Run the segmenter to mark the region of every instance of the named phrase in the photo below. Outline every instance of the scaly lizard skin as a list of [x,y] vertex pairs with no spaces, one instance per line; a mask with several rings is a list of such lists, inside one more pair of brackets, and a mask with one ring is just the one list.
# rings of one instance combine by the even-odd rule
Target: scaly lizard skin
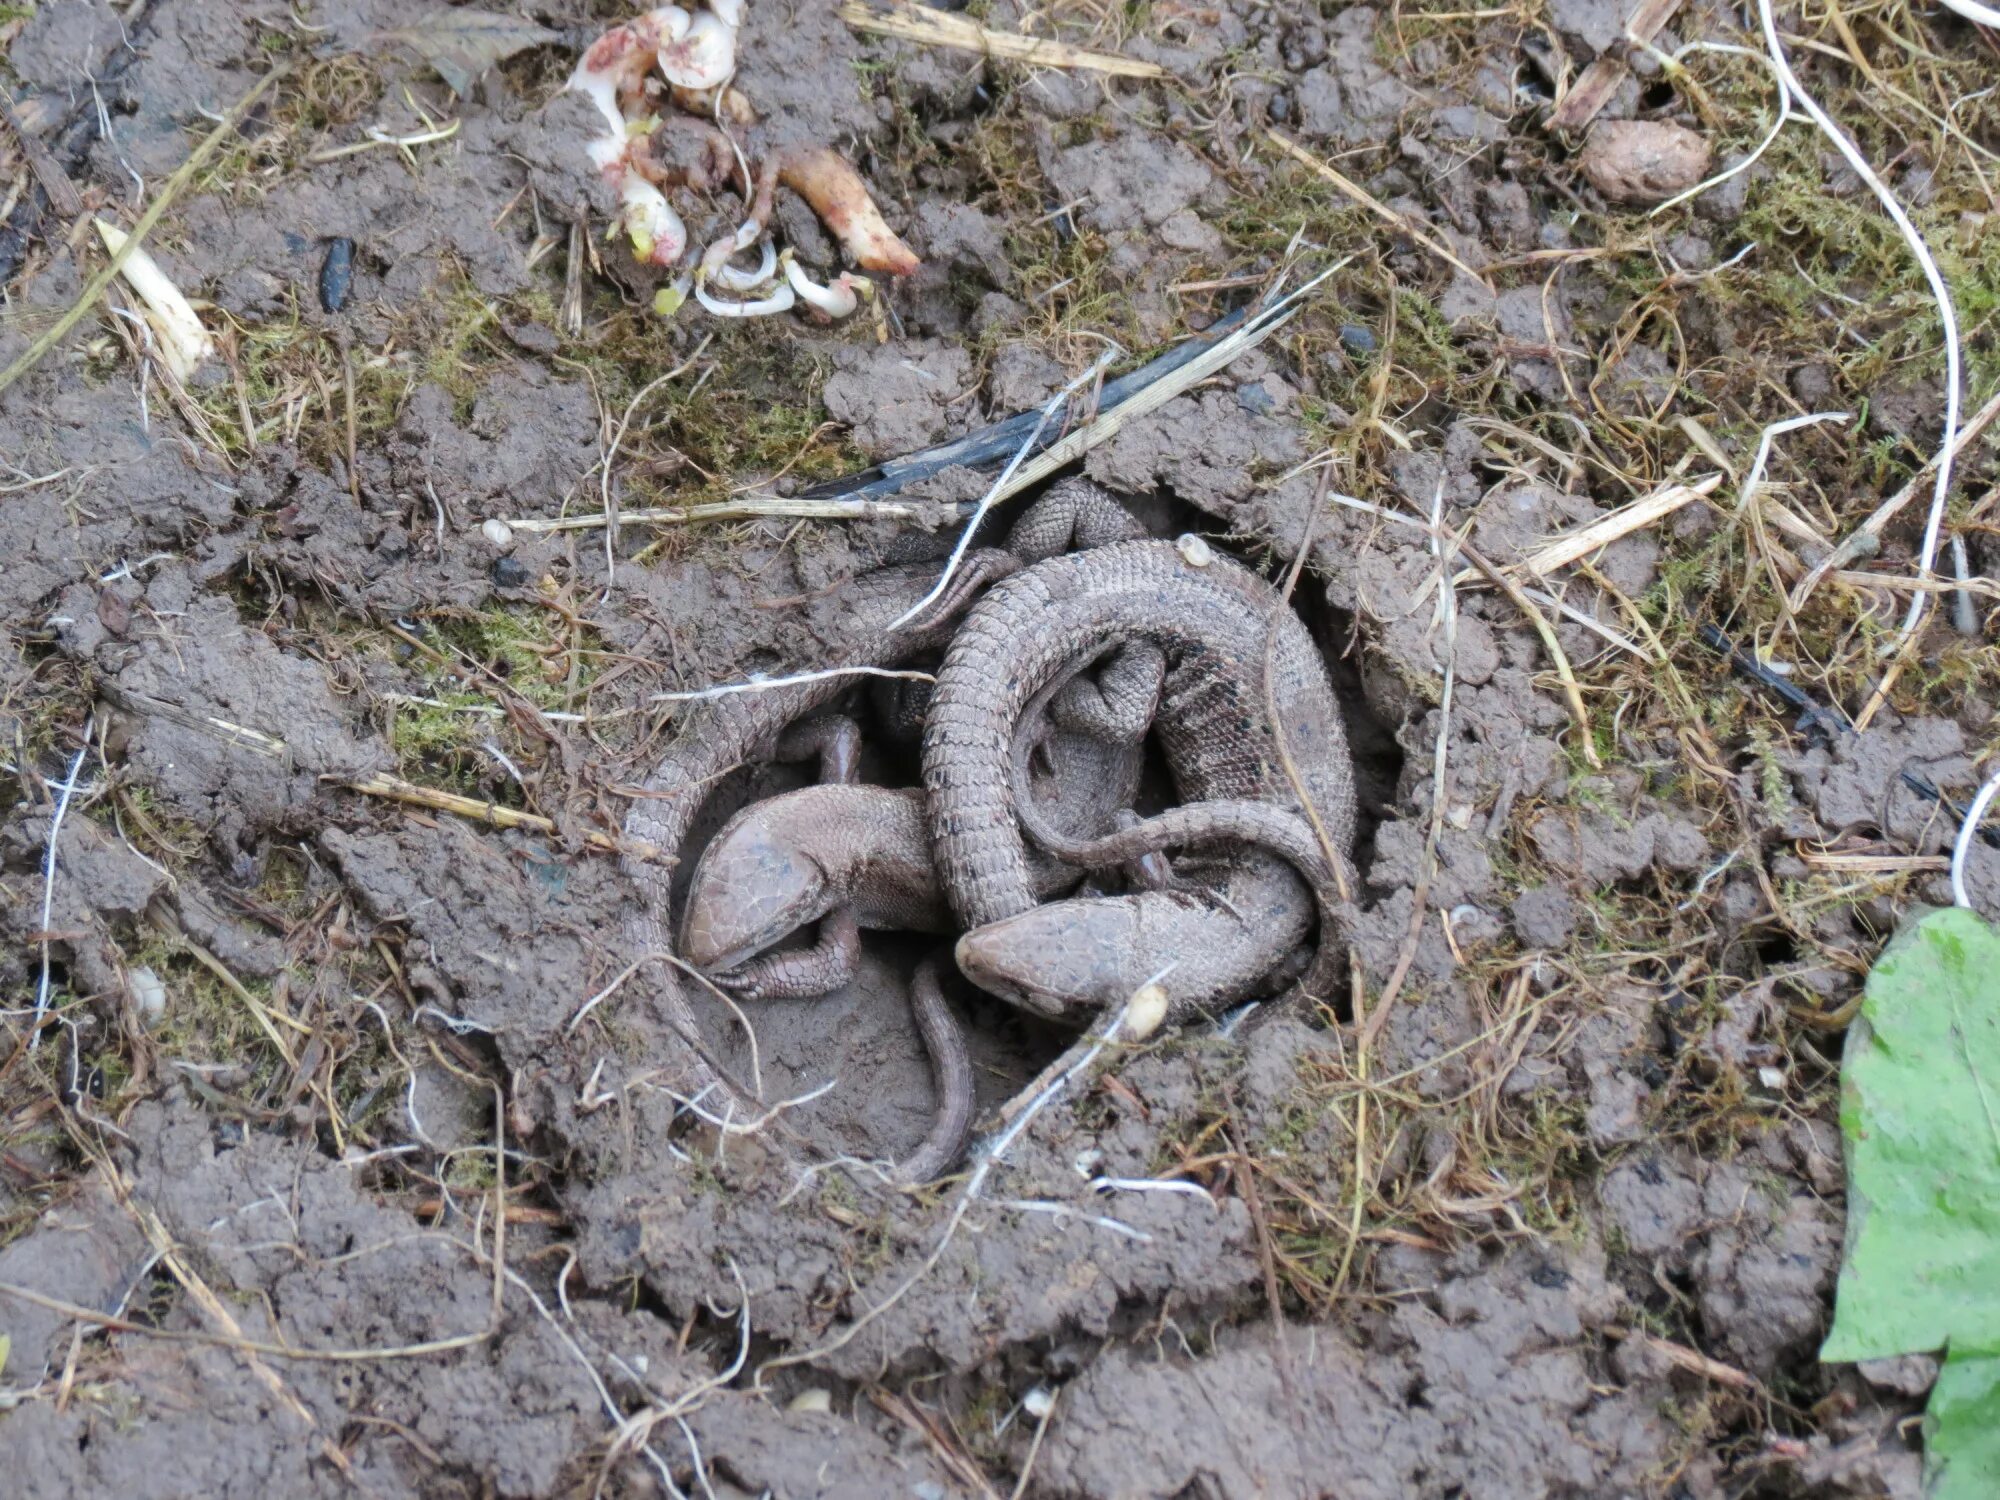
[[[945,933],[955,925],[931,856],[921,790],[825,783],[764,800],[742,809],[706,848],[688,893],[682,956],[746,999],[821,995],[848,983],[859,961],[861,927]],[[969,1132],[975,1103],[972,1067],[962,1034],[944,999],[933,959],[926,959],[911,981],[912,1008],[930,1060],[938,1105],[932,1127],[915,1151],[892,1167],[895,1177],[916,1184],[937,1177],[957,1161]],[[1109,829],[1136,791],[1142,762],[1138,744],[1114,747],[1082,736],[1053,736],[1051,775],[1029,791],[1053,825],[1086,837]],[[1044,856],[1035,861],[1036,888],[1045,894],[1071,888],[1082,873]],[[754,957],[812,921],[821,921],[821,941],[813,948]]]
[[[1172,543],[1142,539],[1051,559],[1002,581],[969,612],[948,650],[928,712],[923,757],[933,851],[953,907],[970,930],[956,950],[962,968],[976,983],[1042,1014],[1078,1024],[1169,966],[1170,1020],[1183,1020],[1242,991],[1286,957],[1316,903],[1322,936],[1307,991],[1324,994],[1339,956],[1332,942],[1340,886],[1280,756],[1275,725],[1344,874],[1355,821],[1352,768],[1334,692],[1312,638],[1269,584],[1226,558],[1196,566]],[[1039,912],[1015,792],[1016,732],[1024,716],[1057,687],[1050,711],[1058,722],[1091,724],[1099,733],[1156,731],[1184,805],[1135,827],[1080,844],[1038,828],[1059,858],[1092,864],[1122,861],[1175,844],[1248,843],[1282,857],[1297,877],[1264,860],[1242,863],[1208,886],[1057,903]],[[1061,685],[1083,665],[1117,651],[1097,681]]]
[[[853,685],[853,677],[840,677],[701,700],[689,705],[680,718],[679,734],[644,782],[625,819],[624,833],[671,856],[661,862],[626,859],[624,867],[639,889],[644,902],[628,933],[637,953],[671,952],[670,868],[703,801],[719,780],[737,766],[772,751],[787,725],[821,708]],[[849,616],[821,662],[801,663],[799,667],[892,666],[944,646],[956,615],[982,587],[1034,560],[1138,533],[1136,523],[1092,485],[1056,485],[1022,514],[1003,549],[979,549],[966,554],[952,590],[919,619],[899,629],[892,623],[925,597],[941,571],[941,563],[891,566],[857,577],[845,590]],[[689,1040],[699,1035],[691,1005],[676,975],[664,973],[660,982],[668,1023]],[[690,1055],[682,1079],[694,1090],[720,1083],[704,1060]]]
[[[930,852],[922,790],[824,783],[769,798],[742,808],[706,846],[688,891],[680,952],[691,963],[745,998],[798,998],[827,993],[851,981],[858,952],[844,941],[758,960],[755,956],[843,906],[852,910],[855,927],[941,933],[956,925]],[[1057,732],[1040,742],[1042,775],[1022,774],[1025,796],[1043,824],[1063,837],[1085,842],[1112,831],[1138,791],[1143,747],[1136,741],[1112,744],[1085,734]],[[1031,881],[1039,899],[1070,889],[1084,872],[1031,850]]]

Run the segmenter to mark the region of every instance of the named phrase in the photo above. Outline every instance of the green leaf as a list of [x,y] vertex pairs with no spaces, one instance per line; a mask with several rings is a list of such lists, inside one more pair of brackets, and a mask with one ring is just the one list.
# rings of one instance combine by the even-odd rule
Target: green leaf
[[8,1357],[11,1352],[11,1337],[0,1333],[0,1374],[4,1373]]
[[1933,910],[1898,936],[1874,966],[1844,1057],[1841,1114],[1848,1168],[1848,1230],[1833,1327],[1821,1351],[1822,1360],[1851,1361],[1944,1349],[2000,1354],[2000,933],[1971,910]]
[[2000,1355],[1954,1352],[1945,1360],[1930,1398],[1925,1420],[1927,1500],[1989,1500],[2000,1492]]
[[377,33],[377,39],[404,45],[422,57],[457,95],[464,96],[480,73],[522,51],[560,40],[558,33],[523,18],[466,8],[438,9],[423,14],[404,27]]

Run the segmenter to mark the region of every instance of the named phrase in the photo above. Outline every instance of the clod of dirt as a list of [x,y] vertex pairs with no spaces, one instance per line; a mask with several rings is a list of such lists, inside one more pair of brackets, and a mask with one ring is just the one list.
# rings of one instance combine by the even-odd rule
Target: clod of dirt
[[1213,172],[1186,145],[1163,137],[1132,129],[1111,137],[1057,150],[1045,136],[1041,144],[1044,169],[1057,196],[1064,203],[1081,203],[1076,215],[1087,226],[1105,232],[1155,227],[1175,214],[1206,199],[1216,186]]
[[100,73],[104,61],[123,40],[125,32],[115,9],[107,0],[88,0],[84,3],[46,4],[32,11],[24,28],[8,47],[7,62],[19,82],[34,89],[69,88],[80,78],[94,78]]
[[[225,596],[207,595],[191,600],[173,636],[155,634],[133,647],[106,648],[115,666],[106,693],[122,711],[128,727],[123,746],[131,774],[154,789],[167,805],[223,839],[248,845],[248,834],[313,805],[321,775],[352,777],[382,767],[384,751],[355,737],[319,663],[291,655],[240,621],[233,603]],[[283,753],[257,753],[236,742],[231,726],[239,726],[283,744]]]
[[1306,73],[1299,81],[1296,98],[1301,134],[1348,144],[1381,138],[1382,128],[1417,98],[1413,90],[1385,69],[1375,56],[1375,33],[1380,14],[1369,6],[1343,8],[1329,24],[1326,42],[1327,61]]
[[1776,1197],[1768,1184],[1732,1163],[1713,1168],[1704,1187],[1704,1215],[1718,1224],[1693,1266],[1706,1333],[1724,1355],[1760,1376],[1773,1371],[1783,1357],[1813,1341],[1825,1328],[1827,1295],[1833,1286],[1841,1251],[1842,1235],[1839,1213],[1807,1194],[1784,1187]]
[[969,426],[963,401],[977,378],[970,358],[958,341],[947,342],[900,342],[887,345],[839,345],[832,351],[836,368],[824,387],[823,400],[831,416],[851,425],[854,445],[873,459],[914,452],[944,437],[954,422]]
[[1464,1494],[1507,1496],[1636,1491],[1665,1436],[1655,1407],[1664,1385],[1619,1390],[1594,1375],[1587,1334],[1611,1318],[1621,1299],[1605,1281],[1602,1250],[1586,1245],[1568,1253],[1525,1249],[1440,1279],[1415,1262],[1406,1297],[1365,1347],[1328,1329],[1290,1329],[1282,1340],[1268,1325],[1225,1331],[1205,1359],[1196,1363],[1153,1343],[1111,1350],[1066,1389],[1037,1474],[1056,1496],[1327,1494],[1359,1497]]
[[1646,205],[1658,203],[1700,183],[1707,173],[1713,156],[1707,139],[1686,127],[1665,121],[1601,120],[1593,126],[1581,156],[1581,170],[1593,186],[1612,202]]
[[[85,1178],[65,1201],[46,1211],[34,1229],[0,1250],[0,1282],[25,1287],[41,1295],[106,1312],[116,1312],[137,1289],[150,1257],[145,1236],[96,1175]],[[46,1368],[60,1369],[69,1349],[69,1320],[54,1311],[17,1299],[0,1300],[0,1325],[12,1339],[7,1359],[13,1385],[32,1385]]]

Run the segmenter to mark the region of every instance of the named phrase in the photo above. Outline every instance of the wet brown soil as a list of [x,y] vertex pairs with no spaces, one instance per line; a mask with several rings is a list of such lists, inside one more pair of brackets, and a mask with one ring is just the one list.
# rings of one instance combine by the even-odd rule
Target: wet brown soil
[[[1843,1227],[1836,1074],[1843,1010],[1900,913],[1945,898],[1937,859],[1957,820],[1900,778],[1913,771],[1963,801],[1992,738],[1991,644],[1936,625],[1886,714],[1828,743],[1800,731],[1692,641],[1695,618],[1754,635],[1777,617],[1722,490],[1564,572],[1551,629],[1591,720],[1580,730],[1547,642],[1508,595],[1461,579],[1447,632],[1428,515],[1502,568],[1665,480],[1711,469],[1681,421],[1744,466],[1762,423],[1873,390],[1719,270],[1806,154],[1647,221],[1541,125],[1549,84],[1618,41],[1626,8],[1593,2],[1451,21],[1304,6],[1162,4],[1118,31],[1058,6],[1072,39],[1161,64],[1167,81],[1141,85],[866,37],[806,0],[750,0],[741,85],[766,113],[751,144],[836,143],[925,262],[878,326],[658,320],[579,164],[595,118],[558,84],[601,16],[528,7],[564,39],[513,58],[460,99],[382,34],[411,6],[52,0],[0,19],[8,88],[95,208],[126,212],[276,57],[297,66],[154,231],[150,247],[222,336],[222,355],[177,394],[140,369],[104,312],[0,398],[0,1337],[0,1448],[17,1495],[1765,1496],[1914,1494],[1923,1372],[1818,1365]],[[1216,318],[1272,275],[1294,234],[1352,262],[1288,332],[1091,452],[1081,464],[1163,536],[1194,529],[1276,576],[1306,550],[1296,601],[1348,702],[1364,803],[1352,998],[1113,1051],[1038,1115],[976,1197],[894,1188],[874,1169],[923,1137],[935,1102],[906,992],[924,940],[873,936],[854,984],[816,1001],[700,1006],[704,1044],[773,1109],[751,1123],[669,1089],[683,1044],[623,935],[641,896],[606,850],[686,691],[811,659],[839,627],[841,582],[884,561],[943,556],[948,531],[782,519],[490,535],[482,523],[720,498],[797,460],[786,487],[901,454],[1049,399],[1112,338],[1142,353]],[[1937,418],[1935,370],[1894,372],[1907,444],[1809,430],[1792,438],[1797,508],[1836,536],[1910,473]],[[0,366],[76,300],[94,263],[0,150]],[[1073,1040],[956,986],[987,1118]],[[1857,609],[1843,593],[1785,643],[1804,687],[1858,706],[1833,670]],[[1473,278],[1270,148],[1279,129],[1487,279]],[[1648,72],[1613,89],[1603,119],[1718,130]],[[546,821],[512,828],[355,790],[387,776]],[[798,767],[754,767],[718,787],[695,843],[746,799],[800,783]],[[316,283],[332,238],[357,246],[349,301],[325,312]],[[832,269],[832,242],[788,197],[778,221],[805,261]],[[1735,39],[1734,22],[1700,4],[1668,39]],[[686,205],[696,243],[735,222],[725,196]],[[909,785],[910,751],[878,739],[866,774]],[[1890,874],[1829,874],[1828,850],[1904,859]],[[1969,882],[2000,909],[2000,853],[1977,846]],[[694,358],[623,433],[620,418],[648,381]],[[338,150],[446,120],[443,142]],[[1324,454],[1334,483],[1402,520],[1321,501]],[[52,1020],[30,1044],[46,954]]]

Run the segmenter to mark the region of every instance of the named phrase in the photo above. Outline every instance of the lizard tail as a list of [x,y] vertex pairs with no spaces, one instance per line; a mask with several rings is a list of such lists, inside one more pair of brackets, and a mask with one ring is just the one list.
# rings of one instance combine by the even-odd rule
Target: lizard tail
[[907,1183],[922,1184],[937,1178],[957,1160],[969,1134],[974,1105],[974,1078],[963,1036],[943,997],[936,960],[928,957],[919,964],[910,983],[913,1010],[931,1062],[938,1104],[936,1117],[930,1131],[914,1153],[894,1166],[894,1176]]
[[1272,803],[1243,799],[1221,799],[1185,804],[1094,839],[1073,839],[1046,824],[1029,799],[1020,796],[1021,761],[1013,767],[1017,780],[1016,811],[1028,836],[1064,862],[1092,869],[1124,863],[1173,847],[1222,843],[1249,844],[1267,849],[1294,866],[1312,891],[1319,920],[1320,935],[1314,959],[1295,987],[1310,999],[1326,1000],[1334,994],[1343,953],[1334,938],[1345,930],[1341,888],[1358,891],[1358,878],[1346,856],[1334,850],[1341,866],[1337,874],[1313,830],[1298,813]]

